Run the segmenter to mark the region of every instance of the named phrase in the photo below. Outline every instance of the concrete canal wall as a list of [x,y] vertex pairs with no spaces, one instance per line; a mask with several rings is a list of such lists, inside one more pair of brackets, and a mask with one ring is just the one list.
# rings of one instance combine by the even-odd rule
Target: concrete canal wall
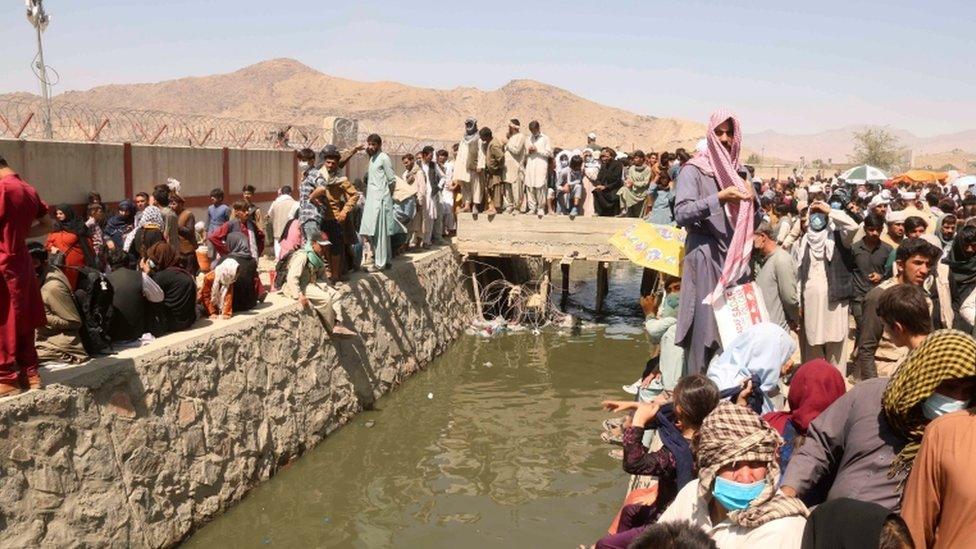
[[299,456],[445,350],[470,321],[473,310],[456,253],[447,247],[397,261],[389,272],[351,277],[344,307],[359,337],[331,340],[313,315],[277,294],[259,310],[224,321],[203,321],[194,330],[167,336],[146,347],[95,360],[82,366],[43,374],[49,387],[0,402],[0,547],[171,546],[214,517],[291,460]]

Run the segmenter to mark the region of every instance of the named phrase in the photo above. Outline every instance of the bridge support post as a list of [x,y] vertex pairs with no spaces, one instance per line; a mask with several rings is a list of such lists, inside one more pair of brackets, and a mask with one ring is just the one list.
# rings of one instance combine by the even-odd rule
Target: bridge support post
[[540,298],[540,310],[544,312],[548,305],[550,294],[552,261],[546,261],[545,266],[544,273],[539,290]]
[[471,279],[472,289],[475,301],[477,312],[477,316],[478,320],[483,320],[484,316],[483,307],[481,299],[479,284],[477,278],[477,274],[474,265],[471,261],[466,261],[465,264]]
[[570,283],[570,267],[572,263],[573,259],[564,257],[561,261],[560,265],[561,269],[561,284],[562,298],[564,299],[568,298]]
[[607,262],[602,262],[598,262],[597,275],[596,295],[595,302],[595,309],[597,313],[602,312],[605,299],[608,292],[608,278],[609,270]]

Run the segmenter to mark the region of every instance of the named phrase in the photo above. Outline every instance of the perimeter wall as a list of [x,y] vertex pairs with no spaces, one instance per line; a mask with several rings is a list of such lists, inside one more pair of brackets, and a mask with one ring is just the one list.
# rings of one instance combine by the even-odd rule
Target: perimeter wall
[[469,323],[473,310],[461,272],[461,261],[451,246],[397,260],[389,272],[352,275],[343,306],[357,337],[331,340],[314,314],[276,293],[259,310],[218,321],[200,320],[193,330],[165,336],[145,348],[124,351],[74,368],[42,373],[47,388],[0,400],[0,547],[162,547],[174,545],[300,455],[444,351]]
[[[204,219],[210,191],[215,188],[223,189],[228,205],[241,196],[242,186],[249,184],[256,188],[255,202],[265,206],[274,199],[280,187],[290,184],[297,199],[300,180],[296,154],[293,150],[189,147],[174,146],[0,139],[0,155],[29,183],[37,189],[44,201],[51,205],[68,203],[80,210],[86,204],[88,191],[99,192],[104,202],[113,205],[140,192],[151,192],[154,186],[174,177],[181,182],[181,194],[199,222]],[[368,166],[368,158],[361,152],[350,159],[345,171],[347,176],[355,182],[363,177]],[[390,154],[395,170],[401,172],[401,155]]]

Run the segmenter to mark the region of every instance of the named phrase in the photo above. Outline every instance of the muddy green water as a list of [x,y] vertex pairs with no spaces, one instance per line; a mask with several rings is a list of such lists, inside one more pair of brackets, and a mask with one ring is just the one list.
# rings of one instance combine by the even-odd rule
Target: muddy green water
[[[605,326],[574,332],[554,330],[508,334],[489,339],[465,334],[447,353],[377,403],[377,410],[364,412],[188,540],[185,547],[541,547],[574,547],[595,542],[605,530],[624,496],[626,477],[608,453],[611,447],[600,441],[600,422],[607,416],[598,408],[601,398],[625,398],[619,386],[638,377],[647,355],[647,343],[633,309],[639,272],[629,269],[613,273],[607,308],[617,313],[605,320]],[[571,308],[584,312],[592,299],[592,283],[576,282],[573,287],[584,303],[571,303]]]

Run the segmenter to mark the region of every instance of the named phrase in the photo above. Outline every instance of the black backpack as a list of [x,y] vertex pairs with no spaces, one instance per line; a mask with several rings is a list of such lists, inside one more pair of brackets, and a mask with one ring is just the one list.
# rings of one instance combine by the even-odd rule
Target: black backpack
[[111,347],[110,329],[113,307],[114,290],[110,281],[104,274],[97,270],[89,267],[78,267],[77,288],[74,295],[82,321],[80,335],[84,348],[89,355],[93,356]]

